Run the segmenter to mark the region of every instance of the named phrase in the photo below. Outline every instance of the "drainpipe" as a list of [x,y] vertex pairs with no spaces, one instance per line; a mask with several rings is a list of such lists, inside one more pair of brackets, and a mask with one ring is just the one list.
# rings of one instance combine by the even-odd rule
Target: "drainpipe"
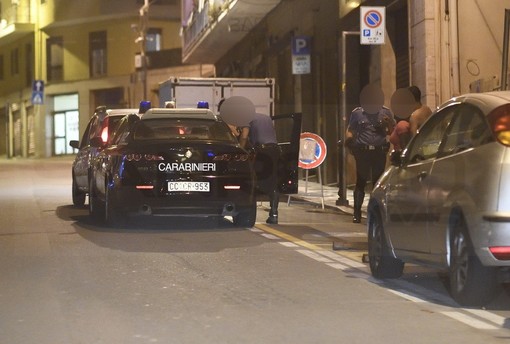
[[451,88],[452,96],[456,96],[460,94],[460,78],[459,55],[459,42],[458,19],[458,0],[449,0],[450,22],[450,54],[451,58],[450,63],[452,84]]

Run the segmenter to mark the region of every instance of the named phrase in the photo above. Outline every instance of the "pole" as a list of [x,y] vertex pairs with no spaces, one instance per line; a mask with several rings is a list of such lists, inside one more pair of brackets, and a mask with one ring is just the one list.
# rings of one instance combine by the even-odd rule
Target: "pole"
[[504,30],[503,47],[502,58],[502,62],[501,83],[500,81],[501,86],[501,90],[507,90],[508,84],[508,57],[509,51],[510,17],[510,10],[505,8]]
[[347,115],[347,99],[346,95],[347,85],[347,63],[346,42],[348,36],[356,35],[360,36],[360,32],[348,31],[342,31],[342,83],[341,87],[342,97],[341,116],[338,120],[338,127],[339,135],[338,148],[341,156],[339,158],[339,170],[340,176],[338,196],[340,197],[336,200],[336,205],[341,205],[345,206],[349,205],[346,195],[347,195],[346,172],[346,162],[347,152],[344,144],[347,125],[346,121]]
[[149,0],[144,0],[144,5],[140,9],[139,14],[140,12],[140,35],[141,53],[142,73],[143,95],[143,99],[147,101],[147,68],[147,61],[146,50],[147,28],[148,22]]

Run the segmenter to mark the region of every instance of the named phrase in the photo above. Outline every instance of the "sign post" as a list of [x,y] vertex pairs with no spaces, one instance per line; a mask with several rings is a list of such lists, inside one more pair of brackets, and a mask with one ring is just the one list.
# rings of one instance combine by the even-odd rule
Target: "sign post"
[[385,44],[385,7],[381,6],[371,7],[365,6],[361,6],[360,9],[360,44],[365,45],[380,45]]

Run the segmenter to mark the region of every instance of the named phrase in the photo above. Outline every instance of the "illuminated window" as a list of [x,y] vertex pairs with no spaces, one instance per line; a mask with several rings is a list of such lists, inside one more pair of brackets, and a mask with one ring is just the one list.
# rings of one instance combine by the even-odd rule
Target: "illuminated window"
[[106,31],[101,31],[97,32],[91,32],[89,35],[90,67],[90,76],[93,77],[105,76],[107,73],[107,35]]
[[152,51],[158,51],[162,50],[161,43],[162,30],[158,28],[150,28],[147,30],[146,39],[146,50],[147,52]]
[[59,81],[63,80],[63,37],[52,37],[47,39],[47,77],[48,81]]

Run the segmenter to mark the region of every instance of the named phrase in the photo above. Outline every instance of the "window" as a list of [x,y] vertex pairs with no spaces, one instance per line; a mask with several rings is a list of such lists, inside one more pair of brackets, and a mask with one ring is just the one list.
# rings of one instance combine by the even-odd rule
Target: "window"
[[450,129],[446,135],[445,142],[441,149],[441,156],[444,156],[460,152],[467,149],[476,147],[492,141],[493,139],[492,133],[486,121],[484,116],[479,109],[471,105],[464,104],[458,106],[456,109],[456,115]]
[[47,77],[48,81],[59,81],[63,80],[63,37],[52,37],[47,39],[47,45],[46,43],[47,53]]
[[33,75],[34,66],[33,68],[33,52],[32,45],[30,44],[26,44],[25,53],[25,68],[26,72],[25,75],[26,78],[25,83],[26,83],[26,87],[31,87],[34,78]]
[[105,76],[107,73],[107,36],[106,31],[100,31],[98,32],[91,32],[89,35],[89,50],[90,54],[89,58],[90,64],[90,77],[96,77]]
[[428,120],[420,130],[420,131],[411,142],[406,155],[409,159],[409,163],[416,163],[420,161],[436,158],[440,146],[446,131],[455,113],[455,107],[449,107],[436,114]]
[[162,50],[161,43],[162,30],[158,28],[150,28],[147,30],[146,37],[146,50],[147,52],[154,51],[158,51]]
[[20,49],[16,48],[11,51],[11,75],[17,75],[19,72],[19,50]]

